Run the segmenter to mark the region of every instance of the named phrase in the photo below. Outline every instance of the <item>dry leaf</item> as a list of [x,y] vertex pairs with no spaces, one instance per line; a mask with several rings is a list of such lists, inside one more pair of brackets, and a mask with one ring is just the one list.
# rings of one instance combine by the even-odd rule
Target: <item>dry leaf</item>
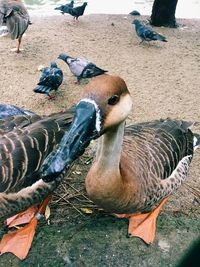
[[81,208],[81,211],[86,214],[92,214],[93,212],[93,210],[89,208]]
[[46,208],[44,216],[45,216],[46,220],[48,220],[50,216],[50,208],[47,204]]

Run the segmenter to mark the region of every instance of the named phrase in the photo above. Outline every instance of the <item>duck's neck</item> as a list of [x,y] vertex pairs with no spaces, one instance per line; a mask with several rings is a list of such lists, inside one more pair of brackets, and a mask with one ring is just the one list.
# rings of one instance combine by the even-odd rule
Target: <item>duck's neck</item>
[[119,167],[121,155],[122,146],[124,134],[124,130],[125,122],[122,122],[121,124],[112,129],[111,129],[100,138],[98,145],[96,157],[96,160],[99,168],[103,170],[109,169],[115,171],[119,172]]
[[110,130],[102,136],[99,142],[97,152],[96,159],[89,172],[86,178],[86,189],[89,196],[96,204],[108,210],[113,210],[115,206],[119,206],[118,201],[120,201],[119,196],[123,190],[123,183],[119,168],[120,162],[121,152],[124,133],[124,122],[114,129]]

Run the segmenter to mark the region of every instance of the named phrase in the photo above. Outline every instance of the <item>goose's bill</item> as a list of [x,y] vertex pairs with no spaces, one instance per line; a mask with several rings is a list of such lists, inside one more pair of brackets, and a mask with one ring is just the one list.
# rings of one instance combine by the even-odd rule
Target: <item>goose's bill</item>
[[77,158],[84,153],[85,149],[89,144],[92,139],[96,139],[100,134],[96,127],[96,121],[97,113],[95,105],[89,102],[85,102],[83,101],[78,104],[76,108],[76,113],[69,132],[65,133],[61,141],[56,150],[51,153],[46,159],[43,164],[41,170],[42,179],[47,181],[51,181],[64,171],[65,169],[69,168],[70,164]]

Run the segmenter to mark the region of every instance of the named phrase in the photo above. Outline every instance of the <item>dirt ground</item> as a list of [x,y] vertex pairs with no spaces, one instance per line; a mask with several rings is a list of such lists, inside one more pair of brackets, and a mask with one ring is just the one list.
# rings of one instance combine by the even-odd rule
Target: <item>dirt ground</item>
[[[73,78],[66,64],[57,58],[61,52],[65,52],[72,56],[85,56],[100,67],[108,70],[110,74],[115,74],[120,76],[125,80],[130,91],[134,102],[134,108],[127,123],[139,122],[168,117],[200,122],[200,113],[199,109],[200,93],[199,87],[200,81],[200,20],[178,20],[181,26],[177,29],[161,28],[155,29],[167,37],[168,43],[162,43],[140,44],[132,23],[133,17],[122,15],[90,15],[81,17],[79,23],[73,23],[71,17],[59,15],[55,17],[31,18],[32,23],[23,39],[23,52],[17,55],[9,50],[15,46],[15,42],[6,37],[0,38],[0,77],[1,103],[14,104],[44,115],[63,110],[69,107],[79,99],[79,94],[87,80],[76,86],[72,84]],[[41,222],[38,228],[31,250],[27,259],[21,262],[10,254],[0,256],[0,266],[25,266],[30,267],[59,266],[139,266],[143,267],[156,266],[175,266],[175,262],[183,255],[186,248],[199,236],[200,222],[199,194],[200,190],[199,174],[200,149],[196,151],[188,177],[187,182],[178,192],[171,197],[158,219],[156,239],[153,245],[147,246],[140,240],[136,238],[130,239],[126,237],[127,229],[127,220],[115,218],[98,209],[87,197],[84,190],[84,178],[90,165],[95,143],[84,156],[76,162],[64,182],[57,190],[50,205],[51,215],[49,220]],[[39,65],[47,66],[54,58],[64,73],[64,81],[57,93],[55,101],[49,101],[45,95],[34,94],[33,90],[39,79],[40,73],[37,69]],[[200,124],[193,129],[200,134]],[[140,19],[146,20],[148,18],[142,17]]]

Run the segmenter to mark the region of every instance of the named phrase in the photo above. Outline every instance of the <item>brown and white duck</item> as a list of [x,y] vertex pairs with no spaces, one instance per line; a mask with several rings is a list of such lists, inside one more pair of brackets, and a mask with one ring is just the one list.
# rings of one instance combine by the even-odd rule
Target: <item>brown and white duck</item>
[[17,47],[14,49],[11,50],[14,51],[18,53],[21,51],[20,48],[22,37],[24,33],[27,29],[29,24],[31,24],[28,12],[21,0],[0,0],[0,26],[5,25],[7,26],[8,30],[11,35],[11,39],[17,39]]
[[132,109],[132,100],[124,80],[117,76],[106,75],[102,75],[92,80],[85,88],[82,93],[82,96],[76,107],[76,113],[71,128],[62,139],[56,151],[49,155],[42,167],[44,177],[55,175],[55,177],[60,174],[69,163],[82,153],[92,139],[99,138],[98,147],[95,160],[86,177],[86,189],[89,196],[97,205],[112,213],[119,214],[119,217],[129,217],[129,227],[128,231],[129,235],[135,236],[139,237],[149,244],[153,242],[155,235],[156,223],[156,219],[162,206],[169,195],[173,194],[180,186],[185,179],[193,156],[194,149],[200,145],[200,136],[194,133],[189,129],[190,123],[183,121],[168,119],[136,124],[125,127],[125,121]]
[[[39,174],[41,165],[45,159],[55,148],[70,125],[74,114],[72,109],[65,112],[50,115],[43,118],[35,114],[27,115],[27,110],[25,115],[8,116],[0,120],[0,197],[0,219],[1,221],[11,216],[16,215],[7,221],[9,226],[24,223],[30,222],[27,226],[13,233],[5,235],[0,243],[0,250],[1,254],[7,252],[12,252],[21,259],[25,258],[30,248],[37,223],[38,215],[44,212],[48,199],[44,200],[59,184],[63,176],[53,180],[49,180],[41,179]],[[7,106],[4,110],[4,115],[17,111],[12,108],[8,111]],[[15,214],[24,210],[28,208],[28,211],[18,215]],[[43,203],[38,209],[36,206],[32,207],[30,206],[40,204],[44,199]]]

